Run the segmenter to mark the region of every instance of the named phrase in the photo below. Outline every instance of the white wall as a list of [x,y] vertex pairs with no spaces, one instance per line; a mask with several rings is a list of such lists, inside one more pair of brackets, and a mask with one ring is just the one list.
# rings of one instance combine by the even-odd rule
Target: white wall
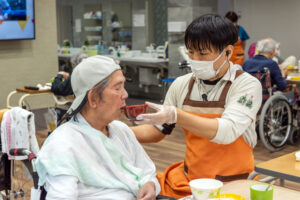
[[295,55],[300,60],[300,1],[298,0],[236,0],[235,3],[236,8],[235,11],[240,11],[242,16],[239,22],[246,30],[250,36],[250,40],[248,40],[246,48],[248,52],[248,48],[251,43],[264,38],[270,37],[281,43],[281,57],[285,58],[290,55]]
[[6,98],[9,93],[19,87],[23,87],[25,85],[35,85],[39,83],[45,84],[51,77],[55,76],[58,70],[57,43],[56,13],[56,0],[35,0],[35,6],[36,40],[0,41],[0,109],[6,107]]

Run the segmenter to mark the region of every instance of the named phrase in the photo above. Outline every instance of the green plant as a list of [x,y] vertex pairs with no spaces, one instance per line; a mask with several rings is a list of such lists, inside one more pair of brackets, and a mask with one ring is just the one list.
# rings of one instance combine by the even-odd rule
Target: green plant
[[63,46],[68,47],[72,46],[71,45],[70,41],[68,40],[64,40],[63,42]]
[[91,43],[87,40],[85,40],[84,43],[85,46],[89,46],[90,44]]

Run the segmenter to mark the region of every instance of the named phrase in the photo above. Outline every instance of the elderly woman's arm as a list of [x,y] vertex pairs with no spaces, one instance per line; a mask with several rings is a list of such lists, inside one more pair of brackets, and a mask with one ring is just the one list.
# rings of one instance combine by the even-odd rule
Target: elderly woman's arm
[[78,198],[78,189],[77,191],[78,184],[78,180],[76,177],[72,176],[64,175],[56,176],[52,176],[48,175],[46,178],[46,182],[45,187],[47,194],[46,199],[49,200],[55,200],[59,199],[64,200],[73,200]]
[[158,142],[165,138],[166,135],[164,134],[154,126],[152,125],[140,125],[138,126],[130,127],[131,129],[134,133],[137,139],[140,143],[149,143]]
[[[143,184],[138,193],[138,199],[147,200],[153,199],[153,195],[156,196],[160,193],[161,188],[159,183],[156,177],[156,169],[154,164],[147,154],[144,149],[134,136],[132,132],[130,131],[131,134],[128,134],[128,138],[130,141],[132,148],[132,152],[134,152],[134,166],[140,169],[143,169],[143,173],[145,176],[144,180],[141,181],[145,184]],[[152,126],[153,129],[157,129],[155,128]],[[150,126],[147,127],[150,128]]]

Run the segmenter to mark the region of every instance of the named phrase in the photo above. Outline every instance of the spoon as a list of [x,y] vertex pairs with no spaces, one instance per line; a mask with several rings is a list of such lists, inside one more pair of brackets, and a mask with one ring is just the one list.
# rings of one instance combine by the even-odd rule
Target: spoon
[[270,187],[274,184],[276,180],[273,180],[268,186],[265,191],[268,191]]

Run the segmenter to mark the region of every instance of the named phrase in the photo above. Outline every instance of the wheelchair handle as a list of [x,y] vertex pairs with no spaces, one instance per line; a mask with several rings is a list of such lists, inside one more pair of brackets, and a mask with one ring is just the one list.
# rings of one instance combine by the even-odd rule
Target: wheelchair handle
[[9,154],[13,156],[28,156],[28,159],[31,163],[31,160],[36,158],[36,155],[27,149],[25,148],[14,148],[9,150]]
[[14,148],[9,150],[9,154],[13,156],[28,156],[31,152],[25,148]]
[[31,162],[32,166],[32,171],[33,171],[31,175],[32,175],[33,180],[34,184],[34,188],[37,189],[38,189],[38,182],[39,178],[38,174],[36,170],[35,163],[34,165],[33,159],[36,159],[36,155],[27,149],[25,148],[13,148],[9,150],[9,154],[13,156],[26,156],[28,157],[28,161]]

